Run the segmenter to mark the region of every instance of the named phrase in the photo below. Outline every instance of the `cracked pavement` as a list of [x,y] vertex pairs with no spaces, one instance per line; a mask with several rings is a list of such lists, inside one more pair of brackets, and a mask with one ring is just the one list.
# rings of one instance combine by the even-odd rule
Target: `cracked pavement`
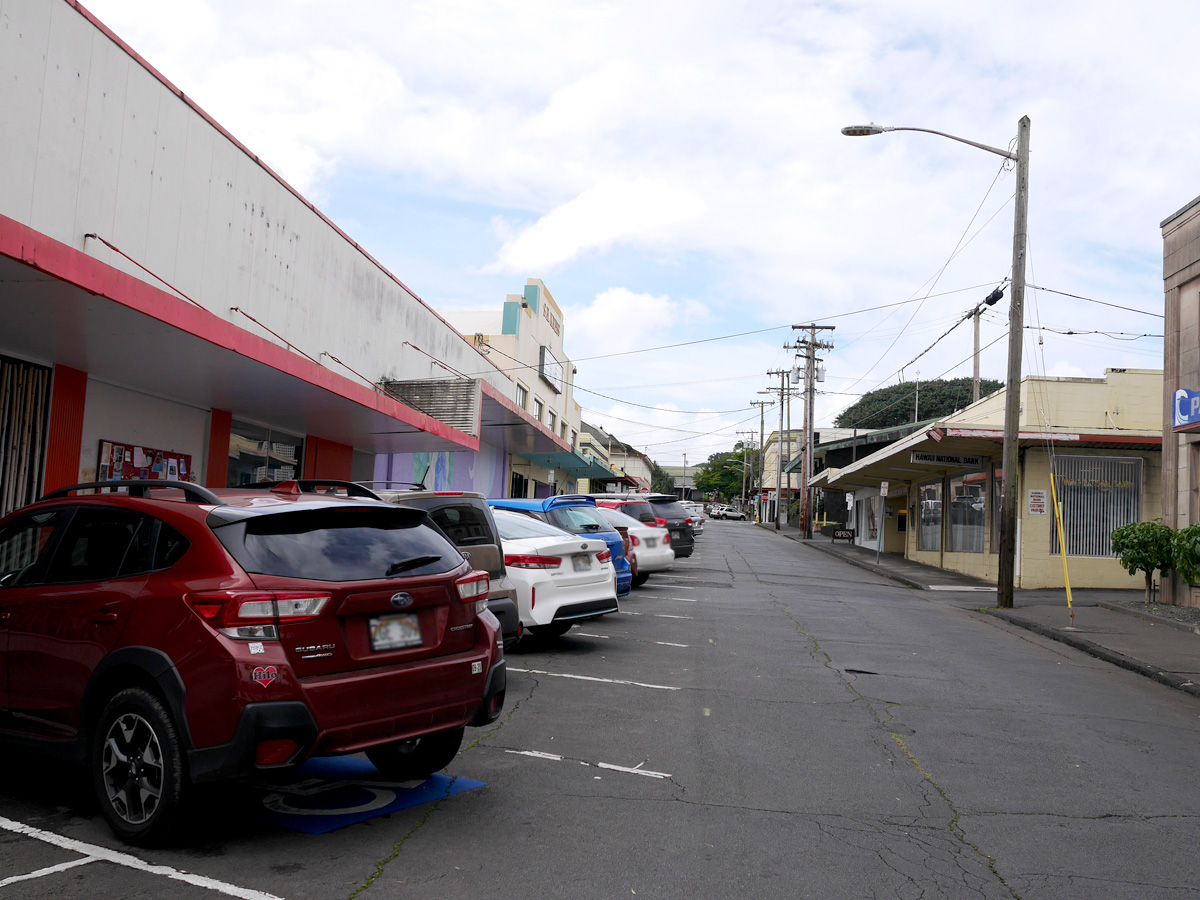
[[[284,898],[444,898],[518,896],[557,898],[1086,898],[1090,900],[1200,897],[1200,862],[1191,850],[1200,815],[1194,752],[1200,732],[1200,701],[980,614],[977,599],[906,589],[750,524],[713,522],[698,541],[696,554],[622,603],[639,616],[610,616],[509,656],[510,666],[601,680],[583,680],[510,672],[506,713],[491,727],[471,731],[447,774],[486,782],[488,786],[313,838],[258,823],[253,792],[234,788],[204,799],[190,846],[138,853],[142,858]],[[2,815],[81,840],[116,847],[81,788],[35,761],[0,776]],[[95,864],[0,889],[0,897],[220,896],[173,882],[133,883],[112,894]],[[43,848],[0,834],[0,878],[61,861]],[[654,691],[630,682],[679,688]]]

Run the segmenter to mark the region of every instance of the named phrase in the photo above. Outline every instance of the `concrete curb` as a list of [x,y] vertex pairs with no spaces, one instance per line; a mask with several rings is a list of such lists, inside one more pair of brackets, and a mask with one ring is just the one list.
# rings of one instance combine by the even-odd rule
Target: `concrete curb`
[[1092,642],[1044,625],[1026,620],[1006,610],[985,607],[985,612],[1012,624],[1051,639],[1065,644],[1101,660],[1120,667],[1191,695],[1200,698],[1200,687],[1189,679],[1108,649]]
[[1195,626],[1171,620],[1163,617],[1122,606],[1105,601],[1097,601],[1096,605],[1122,614],[1141,619],[1163,626],[1200,635],[1200,626]]

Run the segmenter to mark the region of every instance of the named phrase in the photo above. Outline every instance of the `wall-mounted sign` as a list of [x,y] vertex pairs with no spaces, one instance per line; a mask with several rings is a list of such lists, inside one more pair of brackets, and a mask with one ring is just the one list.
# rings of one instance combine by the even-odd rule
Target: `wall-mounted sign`
[[562,393],[564,369],[562,365],[554,356],[547,346],[542,345],[540,349],[539,374],[546,383],[558,393]]
[[97,476],[98,481],[140,479],[193,481],[192,455],[103,440],[99,444]]
[[982,466],[982,456],[964,456],[913,451],[911,455],[910,462],[927,465],[963,467],[964,468],[978,468]]
[[1177,431],[1200,425],[1200,391],[1195,391],[1184,389],[1178,389],[1174,395],[1173,430]]
[[542,306],[543,312],[543,316],[550,325],[555,334],[561,336],[561,325],[556,316],[551,312],[549,302]]
[[888,493],[889,487],[889,481],[881,481],[880,488],[880,497],[886,497]]
[[1028,515],[1046,515],[1048,507],[1048,492],[1043,489],[1032,489],[1028,491]]

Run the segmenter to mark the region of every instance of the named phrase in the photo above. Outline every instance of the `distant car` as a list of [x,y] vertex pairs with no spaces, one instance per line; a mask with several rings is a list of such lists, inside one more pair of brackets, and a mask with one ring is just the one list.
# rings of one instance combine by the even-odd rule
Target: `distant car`
[[483,494],[478,492],[380,489],[379,485],[394,485],[398,482],[363,482],[380,497],[389,502],[426,511],[434,524],[458,547],[474,569],[488,572],[490,579],[488,608],[501,623],[505,648],[511,647],[519,639],[521,626],[517,608],[515,587],[508,578],[503,560],[503,553],[489,507]]
[[714,505],[710,510],[710,516],[715,519],[727,519],[745,520],[746,516],[742,511],[728,505]]
[[493,508],[508,509],[527,514],[571,533],[584,537],[596,537],[605,540],[612,555],[612,561],[616,576],[616,595],[618,599],[628,595],[632,585],[632,573],[629,562],[625,557],[623,537],[596,510],[596,503],[593,498],[582,495],[560,495],[543,499],[488,499],[488,504]]
[[[685,558],[691,556],[694,550],[694,533],[692,524],[688,521],[690,514],[681,504],[677,497],[667,494],[614,493],[593,495],[598,505],[618,509],[644,521],[647,514],[641,504],[647,504],[656,524],[668,528],[676,558]],[[627,508],[632,504],[638,504],[633,506],[634,512]]]
[[525,514],[496,508],[494,518],[504,547],[505,563],[516,588],[519,612],[523,626],[535,636],[562,636],[576,623],[620,611],[615,591],[615,573],[607,543],[599,538],[583,538]]
[[637,572],[633,581],[634,588],[644,584],[651,574],[668,570],[674,565],[675,555],[670,543],[670,532],[664,527],[648,525],[616,509],[599,507],[599,512],[616,526],[627,528],[637,565]]
[[506,678],[498,624],[487,608],[488,574],[474,571],[423,511],[392,506],[355,485],[333,495],[294,481],[268,486],[213,490],[177,481],[95,482],[58,490],[0,520],[0,615],[5,675],[0,740],[88,766],[101,813],[117,836],[132,843],[156,843],[186,819],[186,798],[207,782],[253,777],[317,757],[364,752],[389,778],[423,779],[455,758],[466,726],[495,722],[503,706]]

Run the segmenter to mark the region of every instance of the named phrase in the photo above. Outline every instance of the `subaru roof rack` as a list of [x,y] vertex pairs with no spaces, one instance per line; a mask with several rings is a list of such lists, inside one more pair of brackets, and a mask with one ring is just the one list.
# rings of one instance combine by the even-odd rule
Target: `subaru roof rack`
[[134,479],[132,480],[111,480],[82,483],[48,492],[42,496],[41,500],[61,498],[77,491],[107,488],[126,489],[132,497],[146,497],[149,489],[171,489],[183,491],[186,501],[220,506],[225,504],[217,495],[207,488],[188,482],[168,480]]
[[258,482],[237,486],[243,489],[268,490],[283,493],[316,493],[320,487],[345,489],[348,497],[359,497],[383,501],[374,491],[356,482],[332,479],[293,479],[291,480]]

